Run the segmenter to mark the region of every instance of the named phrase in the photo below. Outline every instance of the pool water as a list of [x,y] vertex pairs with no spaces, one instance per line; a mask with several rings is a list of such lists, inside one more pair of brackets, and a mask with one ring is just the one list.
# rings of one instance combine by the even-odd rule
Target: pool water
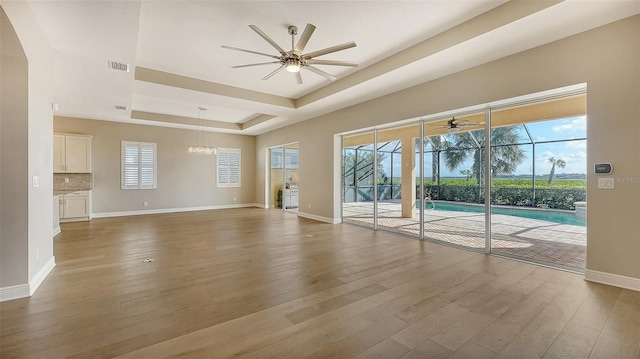
[[[586,226],[586,222],[576,218],[575,213],[539,209],[541,210],[535,210],[507,208],[492,206],[492,214],[499,214],[533,219],[562,224],[567,224],[581,226]],[[451,203],[435,202],[435,211],[443,210],[448,211],[484,213],[484,207],[457,203]],[[427,202],[425,205],[425,209],[431,209],[432,207],[431,203]]]

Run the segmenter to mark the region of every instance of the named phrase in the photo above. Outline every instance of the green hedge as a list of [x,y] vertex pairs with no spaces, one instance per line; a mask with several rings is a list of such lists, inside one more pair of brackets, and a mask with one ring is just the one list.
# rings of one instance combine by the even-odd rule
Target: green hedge
[[[540,208],[562,209],[571,210],[575,209],[574,202],[581,201],[586,201],[586,189],[580,189],[558,188],[556,189],[536,189],[535,198],[535,207]],[[446,184],[439,187],[436,185],[424,185],[425,195],[429,197],[433,200],[439,200],[472,203],[484,203],[483,187],[475,186],[466,186],[448,185]],[[492,187],[491,192],[492,200],[492,204],[503,205],[520,206],[533,207],[533,197],[531,188],[501,187]],[[419,184],[417,187],[417,193],[419,196]]]

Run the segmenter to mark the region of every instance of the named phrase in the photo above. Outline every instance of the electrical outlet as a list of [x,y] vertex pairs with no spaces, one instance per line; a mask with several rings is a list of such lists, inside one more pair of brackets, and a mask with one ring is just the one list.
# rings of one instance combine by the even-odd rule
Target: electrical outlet
[[308,208],[310,209],[311,208],[311,204],[308,204]]
[[235,201],[238,199],[234,196],[233,199]]
[[146,201],[144,201],[143,204],[144,207],[147,207],[148,206],[148,202]]
[[613,178],[598,178],[598,188],[601,189],[614,189],[615,183],[615,179]]
[[65,183],[69,183],[69,178],[65,178],[64,181]]

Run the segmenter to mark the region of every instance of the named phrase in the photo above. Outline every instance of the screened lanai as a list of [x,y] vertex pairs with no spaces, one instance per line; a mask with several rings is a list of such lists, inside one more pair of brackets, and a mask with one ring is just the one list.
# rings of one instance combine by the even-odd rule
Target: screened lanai
[[[586,119],[584,115],[585,94],[440,119],[352,135],[343,137],[343,222],[406,234],[420,238],[577,270],[583,270],[586,246]],[[488,142],[491,151],[484,153]],[[488,127],[490,136],[484,137]]]

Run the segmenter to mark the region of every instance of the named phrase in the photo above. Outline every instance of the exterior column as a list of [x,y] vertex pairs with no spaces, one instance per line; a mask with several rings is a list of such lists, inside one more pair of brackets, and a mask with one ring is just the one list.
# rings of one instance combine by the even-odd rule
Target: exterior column
[[402,153],[401,157],[402,163],[402,189],[401,193],[402,197],[402,218],[412,218],[415,212],[416,198],[416,176],[415,163],[414,142],[413,138],[405,138],[401,140],[402,144]]

